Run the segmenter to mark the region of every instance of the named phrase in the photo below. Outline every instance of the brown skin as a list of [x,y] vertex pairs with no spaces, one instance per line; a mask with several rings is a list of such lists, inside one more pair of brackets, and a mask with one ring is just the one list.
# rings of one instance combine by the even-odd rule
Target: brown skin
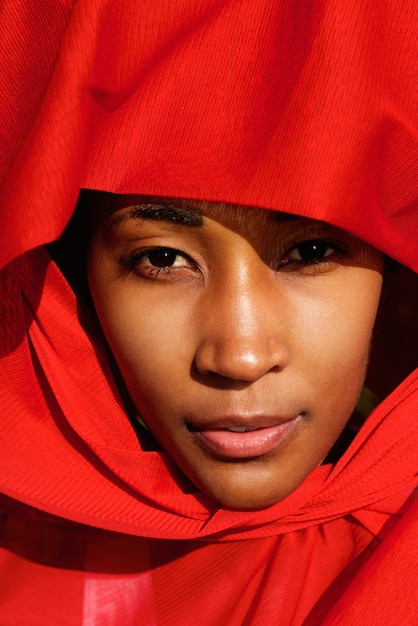
[[[94,208],[93,231],[88,258],[88,279],[97,314],[132,399],[144,421],[171,458],[201,490],[220,505],[236,509],[256,509],[270,506],[289,495],[325,457],[353,412],[365,375],[371,336],[380,295],[382,279],[382,254],[346,232],[321,222],[276,214],[268,211],[206,203],[97,194]],[[283,435],[271,451],[247,455],[246,449],[226,453],[209,447],[199,431],[242,425],[260,429],[287,420]],[[154,205],[175,207],[155,212]],[[137,205],[146,205],[146,211],[131,209]]]

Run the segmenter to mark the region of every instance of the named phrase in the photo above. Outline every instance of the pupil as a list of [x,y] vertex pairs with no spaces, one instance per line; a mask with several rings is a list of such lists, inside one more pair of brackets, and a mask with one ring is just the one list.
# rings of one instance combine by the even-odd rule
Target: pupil
[[168,267],[173,265],[175,261],[177,255],[175,251],[167,250],[160,250],[149,253],[149,259],[152,265],[158,267]]
[[307,242],[299,247],[299,251],[300,255],[304,261],[314,261],[323,258],[326,253],[327,248],[327,244],[324,242],[317,241],[313,242]]

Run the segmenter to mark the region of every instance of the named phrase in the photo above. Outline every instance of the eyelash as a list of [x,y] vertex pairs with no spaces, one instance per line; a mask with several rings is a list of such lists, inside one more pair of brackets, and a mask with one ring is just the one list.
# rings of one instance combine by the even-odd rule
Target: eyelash
[[[138,252],[120,261],[123,269],[136,275],[155,280],[169,279],[173,273],[182,272],[191,270],[200,274],[198,266],[188,255],[174,248],[152,247]],[[327,239],[314,239],[301,242],[289,249],[276,266],[276,271],[299,271],[320,269],[325,265],[333,263],[348,252],[341,245]],[[179,266],[174,265],[178,258],[183,259],[185,263]],[[153,255],[160,256],[161,265],[158,265],[156,257],[152,260]],[[298,250],[299,259],[290,257]],[[148,258],[148,262],[141,267],[141,263]],[[163,264],[167,260],[167,265]],[[307,256],[311,258],[302,258]]]

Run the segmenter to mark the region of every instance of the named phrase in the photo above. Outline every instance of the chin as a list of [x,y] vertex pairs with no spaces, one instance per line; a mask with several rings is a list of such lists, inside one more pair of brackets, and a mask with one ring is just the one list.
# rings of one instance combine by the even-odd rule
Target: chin
[[229,497],[227,496],[220,498],[211,497],[215,502],[223,508],[238,511],[252,511],[265,509],[276,504],[286,496],[279,496],[268,498],[264,498],[243,496],[242,498],[237,498],[235,494]]
[[276,504],[287,496],[293,490],[270,493],[260,493],[260,489],[248,489],[248,487],[242,488],[242,494],[240,489],[208,489],[201,485],[201,490],[213,501],[219,506],[223,508],[240,511],[249,511],[265,509]]

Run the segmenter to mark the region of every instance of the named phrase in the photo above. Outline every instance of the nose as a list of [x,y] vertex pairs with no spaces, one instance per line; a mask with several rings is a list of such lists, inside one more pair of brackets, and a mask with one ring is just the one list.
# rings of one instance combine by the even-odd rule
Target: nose
[[272,370],[280,371],[287,366],[289,358],[289,349],[284,330],[284,323],[286,304],[278,293],[278,287],[268,275],[268,268],[263,267],[263,276],[252,270],[242,270],[239,276],[222,277],[216,287],[209,290],[207,296],[199,330],[200,341],[195,356],[195,365],[198,372],[204,375],[213,374],[236,381],[253,382]]

